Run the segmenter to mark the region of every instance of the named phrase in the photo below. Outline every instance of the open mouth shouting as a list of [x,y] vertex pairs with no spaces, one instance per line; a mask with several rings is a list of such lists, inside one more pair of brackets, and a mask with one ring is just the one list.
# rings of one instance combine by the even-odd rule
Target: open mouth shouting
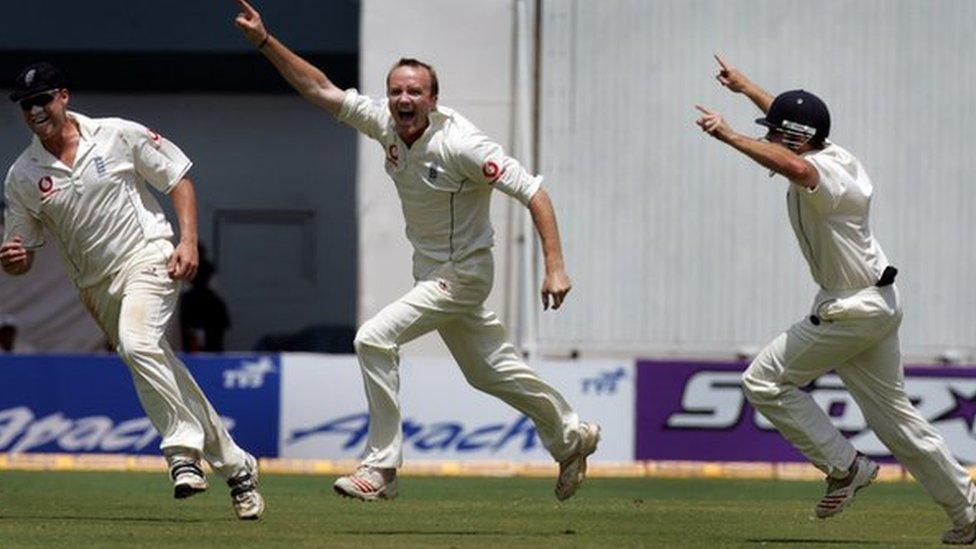
[[417,118],[417,114],[412,108],[406,109],[401,108],[396,110],[397,118],[398,122],[402,125],[407,126],[411,126],[415,123]]

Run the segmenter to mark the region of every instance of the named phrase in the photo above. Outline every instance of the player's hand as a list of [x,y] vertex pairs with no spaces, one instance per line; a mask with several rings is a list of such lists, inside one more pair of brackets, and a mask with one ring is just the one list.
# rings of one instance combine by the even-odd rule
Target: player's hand
[[559,309],[572,287],[572,283],[563,269],[546,274],[541,290],[541,297],[544,310],[548,310],[551,306],[552,310]]
[[196,243],[192,243],[181,241],[176,248],[167,265],[167,271],[171,279],[176,280],[185,280],[190,281],[195,277],[199,264],[198,248]]
[[705,132],[722,141],[727,141],[735,133],[732,129],[720,114],[700,105],[695,106],[703,115],[695,122]]
[[23,245],[22,237],[18,235],[14,235],[10,240],[0,245],[0,265],[6,273],[13,275],[18,275],[26,273],[30,268],[31,264],[29,251]]
[[235,24],[242,32],[247,41],[256,47],[260,46],[268,36],[268,32],[265,27],[258,12],[245,0],[237,0],[242,10],[235,18]]
[[747,77],[734,67],[729,64],[719,55],[715,54],[714,56],[720,67],[720,69],[716,76],[717,81],[734,93],[743,93],[750,83]]

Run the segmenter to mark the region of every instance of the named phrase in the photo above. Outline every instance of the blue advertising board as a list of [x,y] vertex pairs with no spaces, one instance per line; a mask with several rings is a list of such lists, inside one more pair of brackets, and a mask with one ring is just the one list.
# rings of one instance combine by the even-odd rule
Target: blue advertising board
[[[0,452],[159,454],[160,437],[142,410],[128,369],[117,356],[107,354],[102,356],[61,355],[43,356],[0,356]],[[187,366],[226,424],[238,444],[257,456],[277,456],[280,407],[280,358],[275,355],[240,355],[215,357],[185,357]]]

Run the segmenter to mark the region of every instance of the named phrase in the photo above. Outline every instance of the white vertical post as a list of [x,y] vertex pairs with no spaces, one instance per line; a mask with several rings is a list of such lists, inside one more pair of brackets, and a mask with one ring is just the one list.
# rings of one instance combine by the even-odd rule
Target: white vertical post
[[[529,172],[537,171],[535,143],[535,94],[536,0],[515,0],[516,17],[515,48],[515,87],[512,148],[514,156],[520,159]],[[536,258],[537,246],[531,217],[524,209],[518,208],[516,214],[522,223],[514,223],[520,232],[516,240],[520,244],[521,253],[519,258],[520,266],[518,279],[518,328],[516,332],[516,343],[527,356],[534,356],[537,346],[537,330],[539,300],[537,296],[538,279]]]

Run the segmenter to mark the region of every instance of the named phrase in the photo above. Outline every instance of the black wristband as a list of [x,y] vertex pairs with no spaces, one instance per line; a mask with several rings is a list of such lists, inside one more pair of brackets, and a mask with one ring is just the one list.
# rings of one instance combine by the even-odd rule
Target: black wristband
[[260,50],[267,45],[268,42],[270,37],[270,32],[266,31],[265,37],[257,47],[258,50]]

